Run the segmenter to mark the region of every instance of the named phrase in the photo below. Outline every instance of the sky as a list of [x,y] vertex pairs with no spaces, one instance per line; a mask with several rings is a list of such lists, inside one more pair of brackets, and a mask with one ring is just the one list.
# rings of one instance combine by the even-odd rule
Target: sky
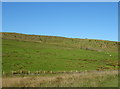
[[42,35],[57,36],[73,38],[80,38],[85,39],[83,38],[94,39],[109,40],[114,41],[118,41],[118,3],[116,2],[3,2],[2,5],[3,5],[2,10],[3,22],[2,26],[3,28],[2,32],[12,32],[28,34]]

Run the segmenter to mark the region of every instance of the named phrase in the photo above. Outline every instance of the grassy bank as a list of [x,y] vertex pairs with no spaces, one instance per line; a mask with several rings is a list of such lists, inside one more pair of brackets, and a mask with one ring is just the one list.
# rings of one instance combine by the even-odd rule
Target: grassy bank
[[77,87],[75,86],[80,87],[118,87],[118,71],[103,71],[99,72],[85,72],[77,74],[76,73],[74,74],[64,74],[54,75],[34,76],[27,76],[21,77],[22,76],[17,77],[19,76],[7,77],[3,77],[3,87],[14,87],[12,86],[17,87]]

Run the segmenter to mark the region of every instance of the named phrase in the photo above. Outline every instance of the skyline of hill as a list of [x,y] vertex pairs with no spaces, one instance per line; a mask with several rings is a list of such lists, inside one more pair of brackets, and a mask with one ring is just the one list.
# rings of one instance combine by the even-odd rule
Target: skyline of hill
[[118,42],[114,41],[101,40],[93,39],[88,39],[72,38],[60,37],[56,36],[52,36],[36,35],[24,34],[18,33],[14,33],[2,32],[2,38],[7,39],[27,41],[37,42],[41,43],[41,42],[45,43],[52,44],[60,46],[66,46],[76,48],[91,50],[100,51],[104,51],[102,50],[109,51],[117,51],[118,47]]
[[38,34],[26,33],[13,32],[2,32],[4,31],[0,32],[0,33],[4,33],[2,34],[6,33],[10,33],[13,34],[11,33],[16,34],[21,34],[33,36],[35,35],[39,36],[43,36],[54,37],[58,37],[65,38],[78,39],[86,39],[93,40],[106,41],[119,42],[119,40],[112,40],[100,39],[94,38],[90,38],[84,37],[86,38],[80,37],[70,37],[58,35],[48,35]]

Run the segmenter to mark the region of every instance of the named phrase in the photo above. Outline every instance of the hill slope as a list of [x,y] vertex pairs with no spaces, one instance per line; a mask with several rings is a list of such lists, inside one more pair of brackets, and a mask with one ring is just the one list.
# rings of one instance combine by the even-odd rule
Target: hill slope
[[2,48],[3,66],[3,71],[8,72],[10,72],[14,70],[24,70],[37,71],[41,70],[50,71],[50,70],[55,71],[64,71],[79,70],[77,71],[84,70],[100,70],[113,69],[117,69],[118,67],[118,51],[117,53],[118,46],[118,42],[100,40],[84,39],[67,38],[61,37],[50,36],[32,35],[28,35],[16,33],[1,33],[2,35],[2,42],[3,50]]
[[118,44],[117,42],[102,40],[85,39],[71,38],[60,37],[54,36],[50,36],[34,35],[30,35],[15,33],[2,33],[3,38],[6,39],[18,40],[25,41],[37,42],[42,43],[52,44],[64,47],[76,48],[85,49],[99,51],[117,51],[118,47],[117,49]]

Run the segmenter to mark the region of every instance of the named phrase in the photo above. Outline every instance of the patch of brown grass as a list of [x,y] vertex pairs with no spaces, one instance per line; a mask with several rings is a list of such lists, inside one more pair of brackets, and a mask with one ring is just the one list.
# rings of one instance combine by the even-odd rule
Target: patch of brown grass
[[99,71],[95,71],[93,72],[84,72],[80,73],[68,74],[61,74],[54,76],[34,76],[18,77],[3,77],[2,83],[3,87],[82,87],[86,86],[90,87],[90,86],[94,87],[98,87],[100,82],[104,81],[105,80],[107,76],[116,76],[118,73],[118,71],[103,71],[97,72]]

